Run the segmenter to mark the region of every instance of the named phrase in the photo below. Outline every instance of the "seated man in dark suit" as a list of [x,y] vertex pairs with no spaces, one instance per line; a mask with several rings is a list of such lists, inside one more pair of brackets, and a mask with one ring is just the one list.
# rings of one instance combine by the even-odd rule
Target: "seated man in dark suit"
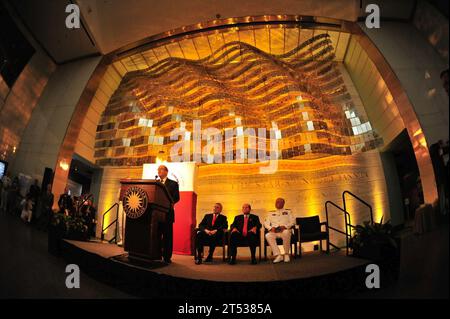
[[200,231],[196,235],[196,247],[198,254],[196,264],[201,264],[202,262],[203,253],[204,245],[209,245],[209,252],[205,262],[212,262],[213,256],[214,251],[217,244],[222,242],[224,234],[224,231],[228,229],[228,224],[227,217],[221,214],[222,210],[222,203],[215,203],[213,213],[205,215],[199,226]]
[[232,265],[236,264],[237,245],[241,244],[245,244],[250,247],[251,257],[251,264],[257,264],[255,254],[260,238],[258,238],[259,230],[262,226],[258,216],[253,214],[250,214],[251,208],[250,204],[246,203],[247,204],[243,204],[242,209],[243,214],[236,216],[231,226],[230,227],[231,231],[230,240],[230,259],[229,264]]

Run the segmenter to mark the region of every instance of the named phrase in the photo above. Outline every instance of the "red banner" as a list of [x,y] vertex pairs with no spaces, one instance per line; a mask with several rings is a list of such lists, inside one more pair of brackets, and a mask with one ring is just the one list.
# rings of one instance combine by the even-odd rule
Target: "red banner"
[[192,254],[194,242],[192,237],[194,229],[196,226],[196,210],[197,194],[192,191],[180,191],[180,201],[175,206],[175,221],[173,229],[173,254],[190,255]]

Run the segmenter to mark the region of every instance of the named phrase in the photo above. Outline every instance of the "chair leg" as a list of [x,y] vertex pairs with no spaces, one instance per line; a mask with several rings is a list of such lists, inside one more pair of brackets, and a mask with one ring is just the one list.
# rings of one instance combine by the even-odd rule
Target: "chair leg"
[[322,253],[323,252],[322,247],[322,240],[319,241],[319,245],[320,253]]
[[326,251],[328,255],[330,252],[330,246],[329,239],[327,239],[326,242],[327,246],[327,250]]
[[299,242],[299,246],[298,253],[299,258],[302,258],[302,255],[301,242]]
[[261,243],[259,246],[259,262],[261,262],[262,258],[262,254]]

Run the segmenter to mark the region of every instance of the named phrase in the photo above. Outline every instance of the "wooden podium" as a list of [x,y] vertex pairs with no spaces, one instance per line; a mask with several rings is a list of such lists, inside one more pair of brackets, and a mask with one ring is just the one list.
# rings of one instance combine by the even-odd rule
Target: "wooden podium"
[[121,186],[120,199],[123,204],[123,208],[126,215],[124,243],[124,250],[128,252],[130,257],[134,257],[155,260],[161,259],[161,239],[158,224],[166,221],[166,217],[172,205],[172,200],[166,188],[163,184],[155,180],[131,179],[121,180]]

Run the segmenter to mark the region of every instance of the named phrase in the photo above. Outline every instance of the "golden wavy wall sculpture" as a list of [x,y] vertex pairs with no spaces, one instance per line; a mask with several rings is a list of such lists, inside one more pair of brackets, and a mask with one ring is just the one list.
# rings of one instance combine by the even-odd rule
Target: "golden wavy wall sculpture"
[[[223,133],[228,127],[244,134],[246,129],[267,128],[264,142],[267,155],[270,150],[270,129],[275,127],[280,159],[309,159],[335,155],[348,155],[377,148],[383,141],[372,129],[371,124],[357,113],[334,60],[334,49],[328,33],[321,33],[305,40],[293,49],[282,54],[271,54],[253,45],[240,41],[233,41],[226,43],[204,58],[194,59],[171,57],[160,60],[146,68],[126,73],[103,113],[97,129],[95,148],[96,164],[103,166],[136,166],[155,161],[159,153],[170,154],[170,149],[176,141],[169,140],[173,129],[182,128],[189,132],[193,132],[193,120],[201,120],[202,129],[216,128]],[[247,148],[252,146],[245,141]],[[234,144],[233,153],[237,150]]]

